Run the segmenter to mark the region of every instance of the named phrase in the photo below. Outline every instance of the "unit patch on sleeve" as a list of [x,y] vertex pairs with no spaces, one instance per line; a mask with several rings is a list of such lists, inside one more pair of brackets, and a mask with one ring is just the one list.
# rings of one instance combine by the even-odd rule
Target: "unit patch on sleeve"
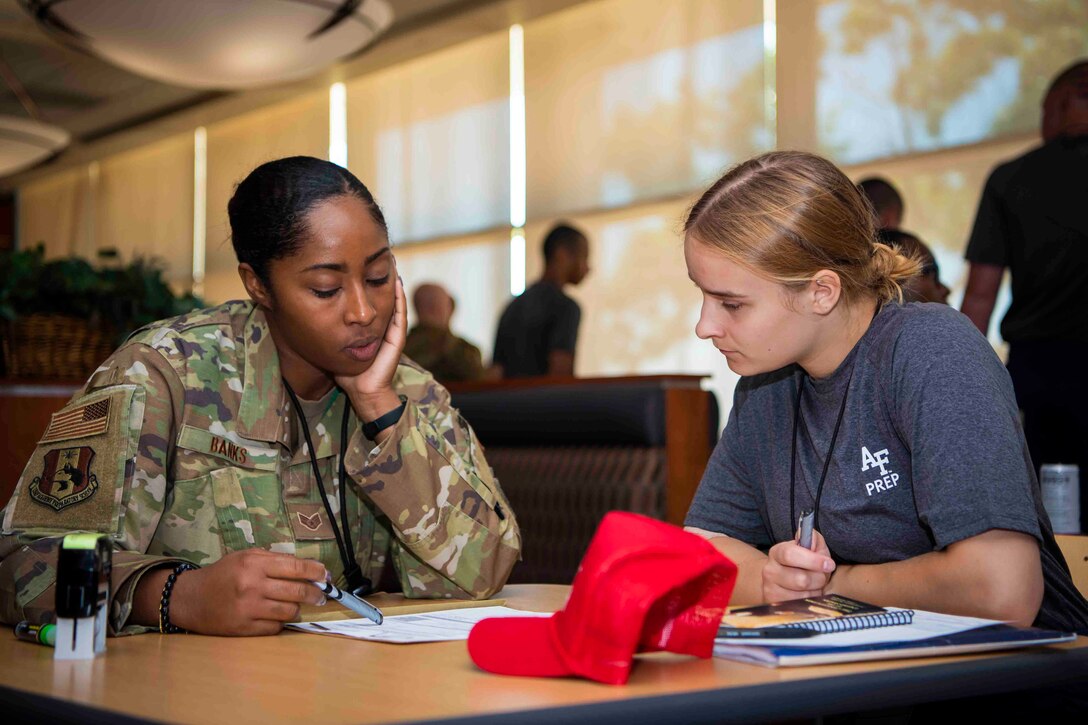
[[41,475],[34,477],[29,487],[29,496],[38,503],[50,507],[56,511],[83,501],[93,496],[99,488],[96,476],[90,472],[90,466],[95,454],[93,449],[86,446],[50,450],[43,458],[43,470]]

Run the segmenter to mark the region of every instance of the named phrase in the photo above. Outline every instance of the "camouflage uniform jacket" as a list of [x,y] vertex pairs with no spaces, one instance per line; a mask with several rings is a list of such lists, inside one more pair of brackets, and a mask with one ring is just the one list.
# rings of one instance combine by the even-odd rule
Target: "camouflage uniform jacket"
[[409,330],[404,353],[428,370],[438,381],[445,382],[471,381],[483,378],[485,373],[480,350],[465,339],[455,335],[447,329],[419,324]]
[[[113,633],[143,631],[127,624],[136,585],[143,572],[177,560],[206,565],[235,550],[257,547],[319,560],[342,582],[343,567],[304,443],[298,445],[298,421],[280,376],[278,355],[262,312],[248,302],[233,302],[154,324],[136,333],[93,374],[83,389],[51,421],[3,513],[0,541],[0,618],[9,624],[19,620],[43,621],[53,618],[56,551],[61,535],[75,530],[109,533],[115,543],[110,618]],[[346,499],[355,555],[364,572],[376,583],[390,553],[404,593],[411,597],[486,597],[501,588],[520,552],[520,535],[514,516],[471,428],[451,406],[448,392],[408,358],[402,358],[392,383],[409,403],[391,435],[379,446],[364,437],[358,417],[350,415],[346,466],[350,488]],[[335,389],[323,415],[310,429],[332,510],[338,519],[340,427],[346,396]]]

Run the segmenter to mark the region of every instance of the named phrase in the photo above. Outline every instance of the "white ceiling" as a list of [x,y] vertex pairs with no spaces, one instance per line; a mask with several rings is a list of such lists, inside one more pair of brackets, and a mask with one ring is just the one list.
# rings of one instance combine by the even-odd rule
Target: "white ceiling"
[[[0,60],[7,68],[0,67],[0,114],[28,117],[23,105],[2,79],[5,69],[14,75],[40,110],[40,120],[60,126],[70,132],[76,141],[89,142],[178,110],[229,94],[181,88],[143,78],[63,44],[41,30],[16,0],[0,0]],[[477,0],[391,0],[397,17],[386,37],[437,21],[464,8],[482,4]]]

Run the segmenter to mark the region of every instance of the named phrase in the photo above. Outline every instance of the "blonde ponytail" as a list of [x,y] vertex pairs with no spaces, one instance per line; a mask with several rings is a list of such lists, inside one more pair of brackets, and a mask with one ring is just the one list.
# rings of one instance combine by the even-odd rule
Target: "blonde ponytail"
[[894,300],[903,303],[903,283],[919,274],[923,266],[923,262],[919,257],[903,255],[897,248],[881,242],[876,242],[873,247],[872,258],[869,265],[870,281],[869,287],[882,303]]

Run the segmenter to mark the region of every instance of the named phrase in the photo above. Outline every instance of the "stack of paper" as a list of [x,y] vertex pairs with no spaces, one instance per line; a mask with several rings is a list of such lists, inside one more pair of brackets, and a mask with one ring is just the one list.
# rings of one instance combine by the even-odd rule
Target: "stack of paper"
[[347,619],[336,621],[310,622],[288,624],[287,628],[310,633],[332,635],[357,639],[390,643],[413,643],[466,640],[472,627],[481,620],[494,617],[551,617],[551,613],[528,612],[501,606],[456,609],[385,617],[383,624],[379,625],[364,619]]

